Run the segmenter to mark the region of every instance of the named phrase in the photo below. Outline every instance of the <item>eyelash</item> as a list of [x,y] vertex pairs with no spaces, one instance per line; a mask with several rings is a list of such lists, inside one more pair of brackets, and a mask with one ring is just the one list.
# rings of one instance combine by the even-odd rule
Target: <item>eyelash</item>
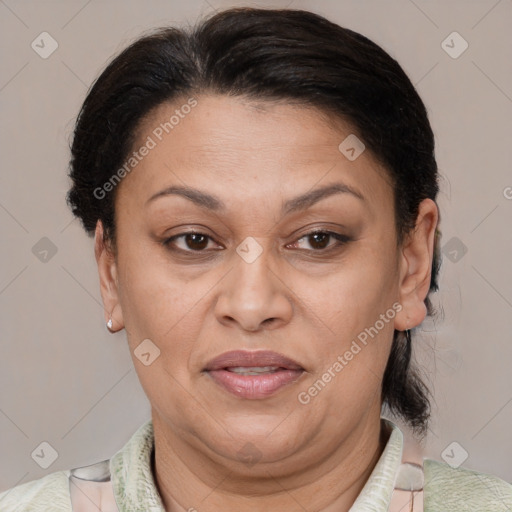
[[[335,239],[336,243],[321,249],[301,249],[304,251],[311,253],[327,253],[332,251],[345,245],[353,239],[346,235],[331,231],[322,229],[318,229],[304,234],[293,243],[296,243],[316,234],[325,234]],[[173,236],[164,240],[162,243],[166,248],[174,252],[191,253],[199,254],[208,252],[208,249],[196,250],[189,250],[172,247],[172,243],[176,240],[187,236],[188,235],[199,235],[207,238],[213,241],[213,238],[199,231],[188,231]]]

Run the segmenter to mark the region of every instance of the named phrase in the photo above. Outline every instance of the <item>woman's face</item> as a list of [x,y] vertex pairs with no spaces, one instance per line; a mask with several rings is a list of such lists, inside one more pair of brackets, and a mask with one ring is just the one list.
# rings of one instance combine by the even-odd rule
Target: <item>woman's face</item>
[[[333,126],[315,110],[268,102],[256,104],[245,99],[203,95],[193,101],[162,105],[144,121],[135,147],[137,162],[118,186],[116,201],[117,257],[114,261],[101,243],[101,222],[96,231],[96,247],[105,309],[113,314],[114,329],[125,327],[136,371],[151,403],[154,423],[179,445],[180,441],[216,461],[236,463],[250,459],[281,465],[310,464],[329,454],[352,436],[378,427],[381,403],[381,384],[395,328],[402,330],[420,323],[425,313],[423,299],[428,290],[433,234],[437,217],[434,203],[426,199],[421,210],[427,220],[407,249],[397,247],[392,189],[388,178],[366,149],[361,153],[353,138],[340,145],[351,133],[349,126]],[[223,361],[231,370],[205,371],[212,360],[223,353],[234,351],[273,351],[294,361],[300,368],[242,376],[232,366],[252,366]],[[272,358],[255,366],[277,366]],[[162,193],[173,186],[174,193]]]

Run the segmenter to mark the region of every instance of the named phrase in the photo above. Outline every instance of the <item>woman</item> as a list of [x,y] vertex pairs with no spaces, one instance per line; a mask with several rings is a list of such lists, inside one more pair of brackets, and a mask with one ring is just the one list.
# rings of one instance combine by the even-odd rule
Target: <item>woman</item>
[[410,363],[412,332],[432,310],[428,295],[437,289],[439,216],[436,200],[438,189],[433,136],[424,105],[398,63],[367,38],[305,11],[234,9],[217,14],[188,33],[167,27],[139,39],[111,62],[90,90],[77,121],[72,148],[70,206],[89,234],[93,235],[107,326],[113,333],[125,328],[136,371],[151,404],[152,417],[112,459],[84,468],[58,472],[14,488],[0,496],[1,510],[239,511],[502,510],[512,507],[512,486],[497,478],[430,460],[402,460],[403,435],[394,423],[380,416],[383,407],[407,422],[418,434],[425,434],[429,417],[428,391]]

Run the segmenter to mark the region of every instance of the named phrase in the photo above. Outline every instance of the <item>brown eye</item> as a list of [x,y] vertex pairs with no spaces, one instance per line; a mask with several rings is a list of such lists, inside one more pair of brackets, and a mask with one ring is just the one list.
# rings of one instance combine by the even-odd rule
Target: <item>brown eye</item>
[[330,234],[323,232],[319,232],[321,233],[316,233],[309,235],[308,236],[309,241],[311,246],[316,249],[323,249],[328,246],[328,242],[331,236]]
[[[319,252],[323,250],[329,250],[343,245],[349,242],[351,238],[345,235],[329,231],[316,231],[305,234],[292,245],[298,248],[301,242],[307,242],[311,249],[306,247],[305,250],[314,251]],[[334,239],[334,243],[328,243],[333,239]]]
[[208,237],[205,235],[193,233],[194,234],[189,234],[185,236],[185,242],[189,248],[196,250],[200,250],[205,248],[208,244]]
[[208,242],[212,239],[209,236],[201,233],[193,232],[187,232],[189,233],[184,233],[173,236],[163,242],[163,244],[171,249],[187,252],[202,252],[208,246]]

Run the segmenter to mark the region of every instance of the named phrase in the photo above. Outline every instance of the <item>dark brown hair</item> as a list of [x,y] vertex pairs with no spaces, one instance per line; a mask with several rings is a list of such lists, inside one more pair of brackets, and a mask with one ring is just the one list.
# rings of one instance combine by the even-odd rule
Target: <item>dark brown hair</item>
[[[314,107],[349,123],[371,153],[385,168],[393,186],[398,243],[414,228],[420,202],[426,198],[435,199],[438,192],[438,178],[433,135],[424,104],[399,64],[379,46],[359,33],[339,26],[318,15],[306,11],[236,8],[221,12],[186,30],[170,27],[159,28],[139,38],[112,60],[90,89],[77,119],[71,149],[70,176],[73,183],[66,199],[74,214],[80,218],[87,233],[93,235],[97,219],[102,221],[106,238],[115,248],[115,224],[114,219],[115,189],[99,199],[95,193],[121,166],[133,149],[138,128],[144,116],[163,103],[182,97],[208,92],[224,95],[244,96],[258,100],[282,100]],[[430,415],[429,392],[411,362],[411,332],[395,331],[393,342],[382,385],[382,401],[392,412],[404,419],[418,432],[425,433]],[[437,280],[439,265],[439,231],[437,231],[429,294],[438,289]],[[425,301],[429,315],[433,313],[428,295]]]

